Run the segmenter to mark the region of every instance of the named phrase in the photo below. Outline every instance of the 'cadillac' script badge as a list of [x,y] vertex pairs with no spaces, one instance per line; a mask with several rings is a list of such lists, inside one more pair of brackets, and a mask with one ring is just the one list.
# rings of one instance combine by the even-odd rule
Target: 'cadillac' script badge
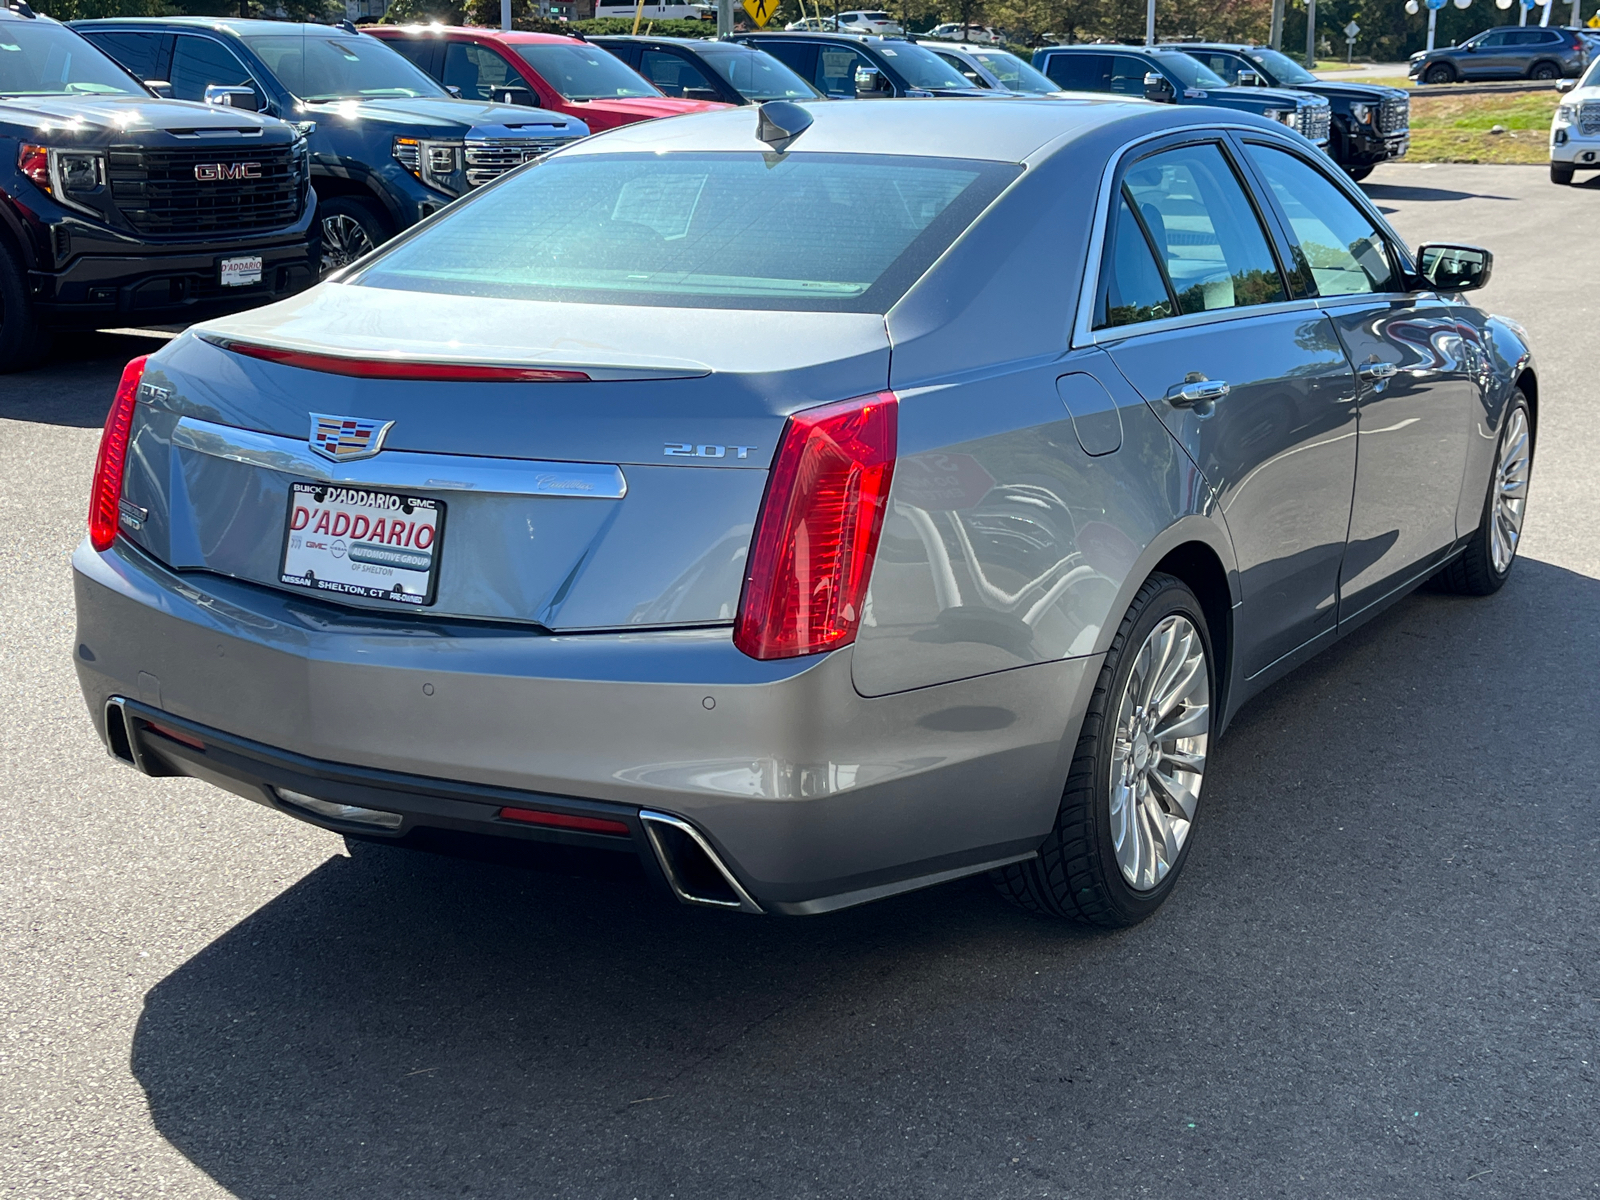
[[312,413],[309,446],[321,456],[336,462],[352,461],[372,457],[381,451],[384,438],[395,422]]

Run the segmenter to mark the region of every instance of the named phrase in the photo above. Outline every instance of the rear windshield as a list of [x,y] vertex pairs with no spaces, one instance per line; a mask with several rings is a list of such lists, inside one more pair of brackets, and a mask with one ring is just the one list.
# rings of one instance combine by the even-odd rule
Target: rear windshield
[[723,153],[645,154],[555,156],[455,205],[448,215],[389,249],[349,281],[365,287],[492,297],[647,306],[885,312],[1022,168],[1014,164],[884,155]]
[[602,99],[659,97],[663,94],[640,75],[607,51],[595,46],[551,44],[516,45],[515,50],[545,82],[567,100],[582,101]]

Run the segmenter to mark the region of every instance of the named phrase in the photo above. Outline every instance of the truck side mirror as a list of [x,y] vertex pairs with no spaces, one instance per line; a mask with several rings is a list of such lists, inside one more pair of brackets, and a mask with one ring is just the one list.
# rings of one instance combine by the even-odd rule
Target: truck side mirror
[[1147,73],[1144,78],[1144,95],[1147,100],[1166,103],[1174,102],[1174,92],[1170,83],[1161,73],[1152,71]]
[[536,107],[536,99],[533,92],[530,88],[519,86],[505,86],[493,88],[493,100],[498,103],[531,107]]
[[174,98],[173,88],[170,82],[165,80],[145,80],[145,85],[153,94],[162,99],[170,99]]
[[886,77],[881,70],[867,67],[858,67],[855,72],[854,80],[857,97],[881,96],[890,90]]
[[260,100],[252,87],[213,85],[206,86],[204,93],[204,102],[209,105],[235,108],[254,112],[260,110]]
[[1235,86],[1255,87],[1262,85],[1262,78],[1260,74],[1252,69],[1242,68],[1236,73]]
[[1447,292],[1460,292],[1482,288],[1488,283],[1492,273],[1493,254],[1486,249],[1469,245],[1437,243],[1421,245],[1416,253],[1420,275],[1427,285],[1437,290]]
[[717,102],[722,98],[714,89],[701,87],[686,87],[683,92],[683,98],[690,100]]

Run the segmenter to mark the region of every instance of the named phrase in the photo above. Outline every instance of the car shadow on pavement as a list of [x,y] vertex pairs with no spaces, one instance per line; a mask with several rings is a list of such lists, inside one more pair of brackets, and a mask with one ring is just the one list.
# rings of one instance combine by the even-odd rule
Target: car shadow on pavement
[[[1600,667],[1600,581],[1527,560],[1504,591],[1483,601],[1420,592],[1252,702],[1215,752],[1189,872],[1165,910],[1134,931],[1092,935],[1013,911],[976,879],[824,917],[770,920],[683,909],[633,884],[586,882],[393,850],[330,859],[151,988],[135,1033],[131,1062],[157,1130],[224,1188],[248,1200],[333,1197],[659,1197],[1124,1195],[1135,1178],[1157,1194],[1280,1195],[1275,1182],[1314,1170],[1314,1195],[1415,1195],[1418,1179],[1448,1196],[1473,1171],[1499,1170],[1507,1186],[1527,1164],[1530,1121],[1545,1169],[1586,1152],[1599,1093],[1593,1075],[1564,1072],[1563,1028],[1592,1026],[1600,982],[1600,905],[1592,887],[1549,888],[1543,879],[1593,879],[1595,739],[1573,735]],[[1539,998],[1529,1011],[1506,991],[1517,963]]]
[[1360,188],[1375,202],[1382,200],[1430,202],[1437,201],[1480,200],[1515,201],[1515,197],[1492,194],[1482,194],[1450,189],[1379,183],[1362,183]]
[[0,376],[0,419],[84,428],[102,427],[124,366],[132,358],[157,352],[167,339],[122,332],[72,332],[55,334],[51,351],[40,365],[25,371]]

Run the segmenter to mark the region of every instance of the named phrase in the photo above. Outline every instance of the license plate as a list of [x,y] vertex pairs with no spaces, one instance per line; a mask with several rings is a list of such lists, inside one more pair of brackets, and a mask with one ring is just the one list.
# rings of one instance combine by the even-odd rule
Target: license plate
[[220,263],[221,281],[222,286],[246,286],[258,283],[262,280],[263,266],[262,256],[257,255],[222,259]]
[[446,505],[434,499],[356,487],[295,482],[291,486],[280,577],[282,584],[323,592],[423,606],[434,602]]

